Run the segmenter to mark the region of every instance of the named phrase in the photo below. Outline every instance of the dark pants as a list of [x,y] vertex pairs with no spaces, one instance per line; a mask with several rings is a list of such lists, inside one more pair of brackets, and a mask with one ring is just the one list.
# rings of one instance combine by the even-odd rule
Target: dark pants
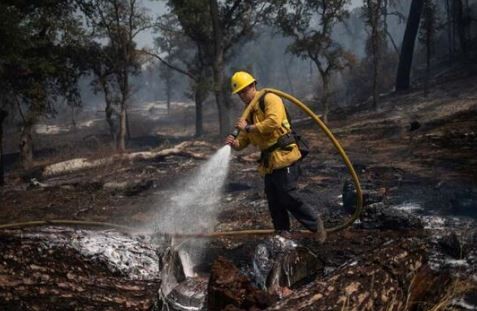
[[317,232],[317,212],[309,205],[304,202],[300,197],[297,191],[297,182],[302,170],[297,162],[291,166],[275,170],[270,174],[265,175],[265,192],[267,196],[269,208],[275,230],[290,230],[290,221],[288,211],[305,227],[311,231]]

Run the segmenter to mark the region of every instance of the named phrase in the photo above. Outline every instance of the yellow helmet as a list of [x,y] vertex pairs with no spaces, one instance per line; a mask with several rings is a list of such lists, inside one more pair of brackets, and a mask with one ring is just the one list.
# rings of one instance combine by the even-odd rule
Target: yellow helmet
[[235,94],[239,92],[246,87],[257,80],[250,74],[246,72],[242,71],[239,71],[235,73],[234,74],[231,79],[231,84],[232,94]]

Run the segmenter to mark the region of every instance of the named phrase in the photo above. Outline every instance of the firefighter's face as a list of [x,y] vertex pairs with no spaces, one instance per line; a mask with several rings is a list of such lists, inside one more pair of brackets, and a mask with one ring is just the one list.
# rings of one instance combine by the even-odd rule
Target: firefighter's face
[[247,104],[254,98],[256,91],[255,83],[253,83],[241,90],[238,94],[240,98],[244,104]]

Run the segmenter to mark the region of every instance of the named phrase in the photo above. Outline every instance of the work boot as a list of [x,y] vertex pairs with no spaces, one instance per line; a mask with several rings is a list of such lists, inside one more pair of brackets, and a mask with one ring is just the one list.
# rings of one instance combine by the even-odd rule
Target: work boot
[[324,224],[320,216],[318,214],[317,221],[317,230],[315,233],[315,240],[321,244],[322,244],[326,241],[327,235],[326,228],[325,230]]

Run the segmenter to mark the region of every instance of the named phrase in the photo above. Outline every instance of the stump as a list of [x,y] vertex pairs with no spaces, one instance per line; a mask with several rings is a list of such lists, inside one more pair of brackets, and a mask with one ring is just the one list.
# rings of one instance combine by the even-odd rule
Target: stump
[[274,298],[267,293],[253,286],[249,278],[240,272],[238,268],[231,262],[223,257],[218,257],[212,266],[211,274],[209,279],[208,290],[208,311],[223,310],[238,310],[263,309],[271,305]]

